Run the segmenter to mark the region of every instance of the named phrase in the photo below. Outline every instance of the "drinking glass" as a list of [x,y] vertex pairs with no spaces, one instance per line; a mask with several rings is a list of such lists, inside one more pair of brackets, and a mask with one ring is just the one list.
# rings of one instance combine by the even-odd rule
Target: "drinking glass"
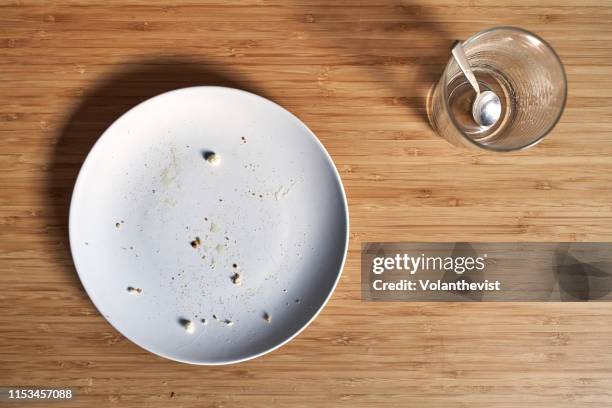
[[543,139],[553,128],[561,117],[567,97],[567,81],[563,66],[555,51],[543,40],[531,32],[516,27],[496,27],[475,34],[463,43],[464,50],[482,91],[490,90],[497,94],[501,102],[501,115],[498,121],[490,127],[480,126],[473,119],[471,110],[476,94],[454,59],[450,59],[442,76],[433,89],[428,100],[427,110],[430,122],[436,132],[455,145],[474,146],[494,151],[514,151],[531,147]]

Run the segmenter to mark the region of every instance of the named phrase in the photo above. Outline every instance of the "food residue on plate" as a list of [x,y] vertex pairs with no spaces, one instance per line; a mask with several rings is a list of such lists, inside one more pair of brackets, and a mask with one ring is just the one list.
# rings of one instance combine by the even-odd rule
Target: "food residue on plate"
[[207,325],[208,323],[206,319],[204,317],[203,319],[202,317],[201,322],[203,325]]
[[214,152],[210,151],[207,151],[203,153],[204,160],[205,159],[210,165],[215,165],[219,164],[221,160],[220,155]]
[[264,320],[268,323],[271,323],[272,319],[272,317],[269,313],[265,312],[264,312],[263,316]]
[[240,274],[238,273],[234,273],[231,277],[232,283],[239,286],[240,285],[242,284],[242,278]]
[[195,326],[192,321],[187,319],[182,318],[178,320],[180,321],[179,322],[183,327],[187,333],[192,334],[193,334],[195,330]]
[[229,326],[227,327],[233,326],[234,322],[228,319],[225,319],[223,323],[227,326]]
[[142,293],[142,289],[140,288],[138,288],[130,286],[128,287],[127,288],[127,292],[133,295],[138,295]]
[[276,192],[274,192],[274,196],[276,200],[280,200],[286,197],[292,190],[296,184],[297,183],[292,181],[288,187],[284,186],[280,186]]
[[194,248],[198,248],[201,244],[201,239],[199,237],[195,237],[195,239],[190,242],[190,245]]
[[171,186],[179,176],[181,170],[177,158],[176,151],[176,147],[172,146],[170,149],[171,157],[171,163],[167,167],[162,170],[160,175],[160,179],[163,185],[167,187]]

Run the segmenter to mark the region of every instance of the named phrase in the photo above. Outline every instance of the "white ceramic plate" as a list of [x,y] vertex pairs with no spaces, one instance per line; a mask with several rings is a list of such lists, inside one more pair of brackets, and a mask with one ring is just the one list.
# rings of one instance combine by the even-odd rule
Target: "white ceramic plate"
[[[348,211],[341,181],[332,161],[316,137],[300,120],[273,102],[243,91],[218,87],[193,87],[165,93],[137,105],[112,124],[91,150],[78,176],[71,203],[69,226],[71,251],[82,283],[96,307],[117,330],[143,348],[164,357],[178,361],[199,364],[225,364],[243,361],[273,350],[297,335],[322,309],[338,281],[346,255],[348,239]],[[214,151],[221,160],[216,166],[204,159],[204,152]],[[193,333],[189,333],[184,319],[192,322]],[[240,276],[240,286],[232,280],[237,272]],[[200,244],[192,247],[197,236]]]

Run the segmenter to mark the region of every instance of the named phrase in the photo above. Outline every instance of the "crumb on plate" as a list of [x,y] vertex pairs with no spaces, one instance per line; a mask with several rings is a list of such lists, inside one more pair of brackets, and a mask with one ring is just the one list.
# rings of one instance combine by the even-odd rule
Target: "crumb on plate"
[[221,160],[220,155],[214,152],[210,151],[207,151],[203,153],[204,160],[205,159],[210,165],[215,165],[219,164]]
[[234,285],[241,285],[242,283],[242,279],[240,274],[239,273],[235,273],[231,276],[231,280]]
[[142,293],[142,289],[140,288],[138,288],[130,286],[126,288],[128,292],[129,293],[133,295],[137,295]]
[[198,248],[201,244],[201,239],[199,237],[195,237],[195,239],[189,243],[194,248]]
[[192,334],[193,334],[195,330],[195,326],[192,321],[187,319],[182,318],[178,320],[180,321],[179,322],[183,327],[187,333]]

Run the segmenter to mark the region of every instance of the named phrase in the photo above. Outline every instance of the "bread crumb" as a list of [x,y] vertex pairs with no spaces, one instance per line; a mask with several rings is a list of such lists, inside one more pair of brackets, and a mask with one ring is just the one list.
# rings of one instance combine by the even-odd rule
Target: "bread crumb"
[[202,317],[201,322],[203,325],[207,325],[208,323],[206,319],[204,317],[203,319]]
[[204,158],[208,163],[212,165],[216,165],[220,163],[221,159],[219,155],[214,152],[210,151],[208,151],[203,153]]
[[199,237],[195,237],[195,239],[189,243],[194,248],[198,248],[201,244],[201,239]]
[[228,319],[225,319],[224,322],[225,325],[229,327],[233,326],[234,322]]
[[246,138],[243,136],[241,138],[241,142],[244,144],[248,143],[247,142]]
[[187,333],[192,334],[193,334],[195,330],[195,326],[191,320],[185,319],[180,319],[179,322],[183,327]]
[[234,273],[231,277],[233,284],[238,285],[238,286],[242,284],[242,279],[240,274],[238,273]]
[[121,223],[120,222],[116,222],[115,226],[118,230],[121,226]]
[[263,315],[264,320],[268,323],[271,323],[272,319],[271,315],[269,313],[265,312]]
[[140,288],[138,288],[130,286],[126,288],[128,292],[129,293],[133,295],[138,295],[142,293],[142,289]]
[[214,320],[218,320],[218,318],[214,313],[212,316]]

